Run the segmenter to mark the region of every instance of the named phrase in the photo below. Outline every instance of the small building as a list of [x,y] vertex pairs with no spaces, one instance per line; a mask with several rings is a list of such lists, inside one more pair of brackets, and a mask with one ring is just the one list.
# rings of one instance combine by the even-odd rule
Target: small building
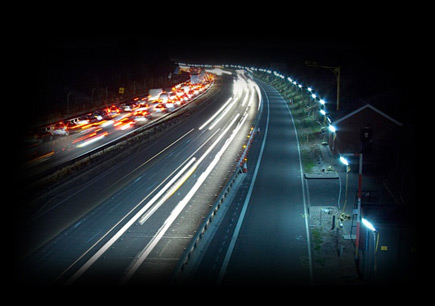
[[[415,211],[408,207],[393,205],[384,205],[362,204],[361,215],[364,219],[360,228],[359,253],[358,267],[362,278],[367,284],[398,285],[409,285],[418,280],[417,277],[418,273],[417,266],[418,255],[417,250],[417,237],[416,218]],[[366,226],[367,222],[370,226]]]
[[331,123],[336,128],[336,132],[330,134],[329,141],[329,145],[332,153],[337,155],[345,153],[364,153],[364,163],[371,161],[378,163],[390,158],[401,141],[401,137],[403,124],[370,104],[366,104]]

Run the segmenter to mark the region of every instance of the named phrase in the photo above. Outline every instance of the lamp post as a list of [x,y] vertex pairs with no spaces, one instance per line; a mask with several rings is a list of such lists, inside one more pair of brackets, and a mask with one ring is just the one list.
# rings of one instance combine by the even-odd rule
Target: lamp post
[[348,160],[342,156],[340,156],[339,161],[346,166],[346,175],[345,192],[345,198],[342,211],[344,212],[347,203],[348,187],[348,173],[350,172],[350,168]]
[[339,110],[340,92],[340,87],[341,71],[341,67],[339,66],[326,66],[320,65],[316,62],[307,61],[305,62],[306,66],[311,67],[322,68],[326,69],[330,71],[335,75],[337,83],[337,95],[336,108],[337,112]]
[[[376,258],[379,241],[379,232],[374,226],[371,222],[364,218],[361,218],[361,223],[369,230],[373,233],[373,270],[374,274],[373,275],[373,279],[377,278],[376,277],[377,267],[377,262]],[[369,231],[367,231],[366,234],[366,244],[365,249],[366,253],[365,258],[365,272],[368,277],[369,275],[369,258],[368,254],[369,244]]]
[[328,129],[332,134],[333,132],[332,148],[332,152],[334,152],[335,148],[336,131],[336,129],[333,125],[329,125],[328,128]]
[[352,213],[357,215],[357,224],[355,246],[355,259],[359,259],[358,248],[359,250],[360,233],[361,211],[361,207],[362,185],[362,174],[363,154],[361,153],[345,153],[340,156],[340,160],[346,156],[355,156],[359,157],[359,161],[358,182],[357,203],[357,208]]

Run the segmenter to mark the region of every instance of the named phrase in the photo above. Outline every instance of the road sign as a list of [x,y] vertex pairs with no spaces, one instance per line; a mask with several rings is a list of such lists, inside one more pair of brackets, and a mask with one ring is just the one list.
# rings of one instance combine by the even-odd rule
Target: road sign
[[124,94],[125,88],[123,87],[119,87],[119,92],[118,90],[119,94]]

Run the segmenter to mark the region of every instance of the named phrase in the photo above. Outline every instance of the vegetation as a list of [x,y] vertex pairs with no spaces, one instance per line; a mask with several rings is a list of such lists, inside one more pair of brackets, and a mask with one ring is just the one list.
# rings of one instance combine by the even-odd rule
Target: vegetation
[[292,85],[286,80],[271,74],[256,71],[255,76],[260,79],[266,82],[275,88],[287,102],[291,111],[298,132],[299,142],[301,146],[301,153],[302,161],[305,173],[310,173],[317,160],[317,148],[315,144],[319,144],[326,140],[323,131],[325,127],[324,117],[320,114],[318,106],[312,99],[310,95],[306,90],[302,90]]

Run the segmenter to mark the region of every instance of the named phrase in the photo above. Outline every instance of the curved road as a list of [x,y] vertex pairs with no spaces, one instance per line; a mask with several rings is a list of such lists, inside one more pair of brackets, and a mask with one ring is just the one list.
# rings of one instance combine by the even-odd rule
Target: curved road
[[262,90],[263,108],[259,124],[261,133],[254,141],[248,160],[248,176],[237,192],[228,212],[215,233],[200,261],[195,263],[196,267],[191,275],[184,276],[184,282],[193,284],[254,285],[303,285],[312,283],[311,256],[304,183],[297,134],[291,113],[284,100],[274,88],[262,82],[258,82]]
[[220,83],[220,93],[213,96],[194,113],[163,133],[153,141],[138,145],[125,160],[109,167],[95,176],[86,179],[86,183],[73,186],[66,191],[54,192],[37,214],[23,220],[18,214],[16,234],[17,250],[16,281],[25,284],[154,284],[167,283],[178,260],[203,219],[207,215],[216,195],[235,170],[235,165],[257,113],[259,99],[252,83],[241,77],[223,76]]

